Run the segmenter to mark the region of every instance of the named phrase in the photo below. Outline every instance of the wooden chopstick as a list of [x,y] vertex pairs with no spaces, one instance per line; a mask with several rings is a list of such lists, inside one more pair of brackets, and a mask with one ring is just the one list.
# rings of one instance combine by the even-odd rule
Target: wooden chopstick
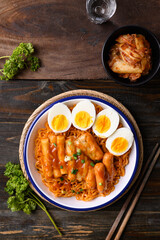
[[157,160],[160,154],[160,148],[159,148],[155,156],[152,161],[150,166],[143,180],[141,185],[140,186],[140,187],[135,196],[124,219],[119,229],[117,234],[116,235],[115,240],[119,240],[122,233],[130,217],[135,206],[146,183],[148,179],[148,178],[150,175]]
[[[123,205],[120,211],[111,228],[105,240],[110,240],[115,232],[123,216],[126,211],[129,204],[134,194],[139,186],[140,185],[141,185],[130,207],[126,216],[123,221],[115,238],[115,240],[118,240],[120,237],[127,223],[130,216],[143,189],[150,174],[153,168],[155,163],[159,156],[160,152],[159,144],[157,143],[154,148],[147,161],[143,169],[139,179],[136,183],[136,184],[133,191],[131,192]],[[144,178],[145,173],[146,173],[146,176]],[[154,156],[155,154],[155,158]],[[152,160],[153,158],[153,162]],[[148,169],[148,171],[146,170]],[[146,172],[147,171],[147,174]]]

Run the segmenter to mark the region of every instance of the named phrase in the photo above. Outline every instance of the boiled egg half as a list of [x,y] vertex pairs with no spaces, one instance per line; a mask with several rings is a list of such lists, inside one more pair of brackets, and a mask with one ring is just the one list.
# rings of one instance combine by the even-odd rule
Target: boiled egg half
[[98,137],[105,138],[109,137],[117,128],[119,124],[119,119],[120,121],[119,115],[114,109],[108,108],[107,108],[98,113],[96,118],[95,123],[93,126],[93,131]]
[[94,105],[88,100],[82,100],[73,108],[72,113],[72,122],[75,128],[76,127],[77,129],[84,130],[82,131],[89,129],[94,124],[96,113]]
[[50,128],[56,133],[61,133],[66,131],[70,128],[71,124],[71,112],[70,110],[65,104],[61,103],[57,103],[49,110],[48,117],[48,123]]
[[134,137],[132,132],[129,128],[124,127],[117,129],[106,141],[106,147],[110,153],[111,153],[116,156],[118,156],[122,155],[128,151],[131,147],[132,146]]

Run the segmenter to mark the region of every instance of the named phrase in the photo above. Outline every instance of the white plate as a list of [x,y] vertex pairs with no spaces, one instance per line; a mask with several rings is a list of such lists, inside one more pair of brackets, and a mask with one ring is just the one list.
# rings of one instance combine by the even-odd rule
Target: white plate
[[[130,185],[136,173],[139,161],[139,146],[137,137],[136,132],[134,128],[126,116],[116,107],[110,103],[104,100],[98,98],[87,96],[73,96],[71,97],[67,97],[55,102],[44,109],[35,119],[30,126],[25,139],[23,153],[23,157],[24,161],[25,169],[30,180],[32,184],[41,196],[54,205],[67,210],[80,211],[87,211],[96,210],[111,204],[112,203],[122,196]],[[98,104],[104,108],[112,108],[118,112],[120,116],[120,119],[124,126],[130,128],[134,135],[134,140],[131,152],[129,158],[129,164],[125,168],[125,175],[119,179],[119,183],[115,186],[115,190],[105,197],[99,197],[88,202],[76,200],[76,197],[66,198],[62,198],[64,197],[59,198],[55,197],[53,193],[49,191],[49,189],[42,183],[41,176],[38,172],[35,166],[34,147],[34,141],[36,137],[37,132],[40,128],[44,127],[47,120],[48,111],[52,106],[58,102],[64,102],[67,106],[71,106],[83,99],[88,99]]]

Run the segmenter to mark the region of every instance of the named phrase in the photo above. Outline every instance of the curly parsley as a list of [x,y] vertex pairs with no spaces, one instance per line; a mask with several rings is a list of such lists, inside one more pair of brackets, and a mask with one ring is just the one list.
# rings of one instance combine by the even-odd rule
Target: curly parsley
[[62,235],[62,234],[56,225],[54,221],[47,210],[45,206],[40,200],[30,187],[28,182],[24,176],[19,164],[14,164],[10,162],[9,162],[5,165],[6,169],[4,173],[4,175],[8,177],[9,179],[6,184],[5,190],[10,196],[7,201],[8,207],[12,212],[21,210],[28,214],[29,214],[34,210],[35,210],[37,205],[45,212],[60,235]]
[[16,75],[22,70],[26,68],[30,68],[31,71],[36,71],[40,66],[40,61],[38,57],[33,56],[34,50],[33,45],[30,43],[20,43],[19,46],[14,49],[12,55],[10,56],[4,56],[0,57],[0,59],[7,58],[8,58],[5,63],[2,69],[0,69],[0,71],[2,74],[0,77],[1,80],[6,80],[6,81],[14,78],[15,74]]

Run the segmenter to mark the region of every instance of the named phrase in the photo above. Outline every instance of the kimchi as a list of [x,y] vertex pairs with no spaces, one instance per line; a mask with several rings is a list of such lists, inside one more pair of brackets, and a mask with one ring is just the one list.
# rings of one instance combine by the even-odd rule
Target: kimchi
[[116,40],[116,44],[111,47],[109,54],[109,59],[108,63],[110,68],[113,72],[118,73],[120,77],[124,78],[128,78],[132,81],[135,81],[143,75],[144,75],[148,74],[150,69],[151,69],[151,50],[149,42],[147,41],[143,35],[139,34],[126,34],[128,35],[123,35],[119,36]]

